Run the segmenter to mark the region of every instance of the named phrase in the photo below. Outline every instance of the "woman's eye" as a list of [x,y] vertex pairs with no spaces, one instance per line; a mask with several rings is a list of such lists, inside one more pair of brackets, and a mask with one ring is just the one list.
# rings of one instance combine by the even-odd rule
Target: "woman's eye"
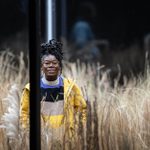
[[49,63],[44,63],[45,65],[49,65]]
[[57,65],[59,63],[55,62],[50,62],[52,63],[43,63],[48,66],[48,65],[52,64],[50,65]]

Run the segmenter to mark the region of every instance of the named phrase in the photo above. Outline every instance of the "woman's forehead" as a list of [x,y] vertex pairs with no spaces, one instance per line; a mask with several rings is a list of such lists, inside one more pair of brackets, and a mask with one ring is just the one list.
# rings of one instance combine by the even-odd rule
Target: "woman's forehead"
[[53,55],[50,54],[48,55],[43,56],[43,60],[46,61],[58,61],[56,57]]

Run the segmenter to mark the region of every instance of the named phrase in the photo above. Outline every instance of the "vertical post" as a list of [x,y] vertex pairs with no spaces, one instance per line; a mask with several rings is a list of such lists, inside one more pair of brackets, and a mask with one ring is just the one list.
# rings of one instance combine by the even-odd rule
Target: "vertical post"
[[61,36],[65,38],[66,38],[67,34],[67,29],[66,31],[67,27],[67,22],[66,24],[67,20],[67,13],[66,15],[67,8],[67,4],[66,0],[61,0]]
[[40,123],[40,0],[30,0],[29,3],[29,49],[30,67],[30,149],[39,150],[41,149],[41,142]]
[[46,41],[48,42],[49,40],[56,37],[56,0],[46,0],[46,30],[47,34],[46,32],[47,36]]
[[52,0],[46,0],[46,42],[47,42],[51,39],[52,39],[53,34],[52,27],[53,26],[52,23]]

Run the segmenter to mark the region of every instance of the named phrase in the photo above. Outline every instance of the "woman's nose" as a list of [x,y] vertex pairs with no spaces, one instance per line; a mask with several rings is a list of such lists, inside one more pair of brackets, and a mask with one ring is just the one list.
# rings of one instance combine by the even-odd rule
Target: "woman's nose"
[[49,63],[48,67],[52,67],[54,65],[51,63]]
[[55,66],[53,62],[51,62],[50,64],[49,62],[49,67],[54,67]]

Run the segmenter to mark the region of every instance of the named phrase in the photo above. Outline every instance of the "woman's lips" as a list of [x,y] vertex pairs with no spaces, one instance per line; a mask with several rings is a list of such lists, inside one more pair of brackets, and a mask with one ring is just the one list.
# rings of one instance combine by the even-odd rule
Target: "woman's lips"
[[47,70],[48,73],[51,73],[55,72],[55,69],[50,69],[52,70]]
[[53,68],[48,68],[47,71],[55,71],[57,69]]

